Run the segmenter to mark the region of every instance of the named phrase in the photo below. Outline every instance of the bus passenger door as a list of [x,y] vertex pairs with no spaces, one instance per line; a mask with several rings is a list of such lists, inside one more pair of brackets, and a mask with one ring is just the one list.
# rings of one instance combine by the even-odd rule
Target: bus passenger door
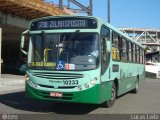
[[109,80],[110,78],[110,70],[109,66],[110,58],[110,31],[107,27],[103,26],[102,25],[101,32],[101,82],[105,82]]

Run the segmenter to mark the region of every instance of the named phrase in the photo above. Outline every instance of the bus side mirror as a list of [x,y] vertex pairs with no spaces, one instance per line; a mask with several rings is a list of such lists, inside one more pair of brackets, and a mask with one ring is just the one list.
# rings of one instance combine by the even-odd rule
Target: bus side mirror
[[29,31],[27,29],[26,31],[22,33],[21,40],[20,49],[23,54],[27,55],[28,54],[28,50],[26,49],[28,49],[29,37]]

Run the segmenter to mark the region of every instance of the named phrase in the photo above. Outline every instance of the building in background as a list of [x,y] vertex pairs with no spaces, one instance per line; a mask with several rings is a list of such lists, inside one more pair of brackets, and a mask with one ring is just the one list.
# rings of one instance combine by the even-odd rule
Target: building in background
[[135,40],[146,46],[146,52],[149,53],[153,52],[160,51],[160,29],[152,29],[136,28],[118,28],[122,31],[127,34]]

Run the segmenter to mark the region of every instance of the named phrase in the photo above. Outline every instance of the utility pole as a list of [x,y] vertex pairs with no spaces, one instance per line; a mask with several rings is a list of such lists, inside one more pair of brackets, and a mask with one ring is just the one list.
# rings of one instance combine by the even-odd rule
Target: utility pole
[[[2,49],[2,28],[0,24],[0,78],[1,78],[1,65],[3,61],[1,57],[2,57],[1,54],[2,54],[1,48]],[[1,23],[0,23],[1,24]]]
[[67,4],[69,10],[70,8],[70,1],[68,0],[68,6]]
[[59,0],[59,7],[62,11],[63,7],[63,0]]
[[110,0],[108,0],[108,23],[110,23]]
[[90,0],[90,16],[94,15],[93,14],[93,5],[92,0]]

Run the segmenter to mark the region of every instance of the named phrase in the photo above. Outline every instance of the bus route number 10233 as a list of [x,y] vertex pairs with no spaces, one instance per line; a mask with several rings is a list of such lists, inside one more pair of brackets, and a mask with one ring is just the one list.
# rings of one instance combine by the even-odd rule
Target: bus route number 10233
[[78,85],[78,80],[63,80],[63,84],[66,85]]

